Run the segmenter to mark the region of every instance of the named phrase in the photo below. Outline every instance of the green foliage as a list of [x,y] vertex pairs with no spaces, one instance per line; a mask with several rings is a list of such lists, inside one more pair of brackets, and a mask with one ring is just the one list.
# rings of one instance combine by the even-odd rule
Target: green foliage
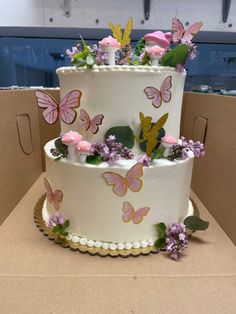
[[83,67],[85,66],[90,69],[92,68],[95,63],[95,58],[94,54],[90,52],[90,48],[89,47],[81,37],[81,42],[80,40],[79,45],[82,49],[75,55],[73,57],[74,60],[70,63],[72,64],[79,67]]
[[209,222],[202,220],[200,217],[196,216],[187,216],[189,217],[185,218],[184,223],[187,229],[194,231],[201,230],[206,230],[208,228],[209,224]]
[[162,223],[160,223],[156,225],[156,229],[158,234],[158,238],[155,242],[155,244],[154,244],[156,248],[161,249],[167,248],[166,247],[166,235],[167,237],[166,233],[167,227],[165,224],[165,223],[160,222]]
[[101,156],[89,155],[86,157],[86,163],[92,164],[94,165],[98,165],[102,163],[102,158]]
[[116,142],[121,143],[126,147],[132,149],[134,145],[134,137],[132,129],[128,126],[116,126],[111,128],[106,132],[105,137],[106,140],[110,135],[114,135],[116,138]]
[[181,45],[179,45],[174,48],[166,53],[162,58],[160,63],[162,66],[166,66],[175,67],[179,64],[184,65],[186,62],[188,57],[189,51],[189,49],[187,45],[183,44]]
[[68,234],[69,233],[64,230],[69,227],[70,223],[68,219],[64,222],[64,224],[62,225],[57,225],[53,228],[53,232],[56,234],[60,235],[61,236],[67,236]]
[[61,158],[65,158],[68,154],[68,147],[62,143],[61,138],[57,138],[59,139],[56,139],[54,145],[55,143],[55,147],[58,155],[59,156],[55,159],[58,160]]
[[165,149],[162,147],[160,147],[156,149],[153,154],[151,159],[154,160],[154,159],[158,159],[162,157]]
[[134,48],[134,52],[135,56],[140,56],[145,48],[145,41],[143,37],[137,42],[137,43],[135,47]]

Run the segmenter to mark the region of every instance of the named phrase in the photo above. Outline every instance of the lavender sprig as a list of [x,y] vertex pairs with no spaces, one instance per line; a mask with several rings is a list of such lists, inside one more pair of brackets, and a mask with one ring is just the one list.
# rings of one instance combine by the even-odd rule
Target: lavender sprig
[[201,157],[205,155],[204,145],[199,141],[195,142],[191,140],[188,141],[184,138],[186,137],[182,137],[178,140],[178,144],[174,145],[173,146],[172,153],[168,157],[169,160],[179,159],[181,160],[185,160],[186,158],[195,156],[196,157]]
[[52,228],[58,225],[63,225],[65,222],[65,218],[57,211],[53,213],[49,218],[47,222],[47,227]]
[[97,156],[101,156],[103,161],[107,161],[110,165],[114,165],[115,162],[120,159],[133,159],[134,155],[130,149],[126,147],[121,143],[116,142],[116,138],[114,135],[110,135],[106,140],[106,143],[96,143],[92,144],[92,155]]
[[188,236],[185,229],[185,225],[182,223],[174,223],[170,225],[169,224],[167,231],[166,243],[167,245],[166,249],[169,254],[171,259],[176,260],[178,259],[183,250],[187,247],[188,243]]

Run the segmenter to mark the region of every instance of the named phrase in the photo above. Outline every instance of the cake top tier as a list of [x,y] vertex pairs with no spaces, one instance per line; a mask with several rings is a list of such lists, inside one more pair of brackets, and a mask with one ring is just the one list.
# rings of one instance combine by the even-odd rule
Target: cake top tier
[[90,69],[95,65],[99,66],[106,65],[113,66],[118,65],[122,66],[126,65],[135,66],[156,66],[160,65],[165,66],[170,66],[175,68],[180,72],[188,59],[194,59],[196,55],[196,47],[192,42],[193,37],[197,34],[202,26],[202,22],[197,22],[186,29],[178,18],[173,18],[172,23],[172,32],[163,32],[159,30],[147,34],[137,42],[135,46],[131,44],[132,18],[129,19],[123,32],[119,24],[108,23],[113,34],[100,40],[98,45],[92,45],[86,42],[82,39],[73,47],[71,51],[68,48],[67,54],[70,58],[71,64],[80,67],[86,67]]

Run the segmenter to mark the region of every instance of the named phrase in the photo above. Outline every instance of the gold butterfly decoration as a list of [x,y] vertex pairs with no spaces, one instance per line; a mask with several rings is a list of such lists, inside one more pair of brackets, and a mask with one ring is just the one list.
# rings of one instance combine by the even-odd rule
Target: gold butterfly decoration
[[160,130],[166,122],[168,118],[168,113],[164,114],[157,122],[153,123],[152,122],[152,117],[150,116],[146,116],[146,118],[142,112],[139,113],[140,121],[140,126],[141,130],[142,138],[135,136],[136,139],[139,144],[145,142],[146,142],[146,155],[150,157],[158,142],[157,137],[158,139],[159,132]]
[[121,44],[121,48],[122,48],[130,43],[131,39],[130,36],[132,29],[133,25],[133,21],[131,17],[130,17],[127,22],[126,26],[124,30],[124,32],[122,35],[122,30],[120,25],[119,24],[115,24],[109,23],[109,26],[113,34],[113,37]]

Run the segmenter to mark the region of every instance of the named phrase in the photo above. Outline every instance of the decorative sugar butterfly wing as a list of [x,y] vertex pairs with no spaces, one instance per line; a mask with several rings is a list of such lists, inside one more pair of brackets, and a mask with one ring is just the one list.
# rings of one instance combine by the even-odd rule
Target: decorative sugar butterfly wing
[[136,163],[135,165],[130,168],[126,176],[127,184],[129,189],[134,192],[139,192],[142,188],[143,183],[141,179],[139,178],[143,176],[143,164],[139,163]]
[[44,183],[46,191],[46,197],[49,203],[53,203],[54,208],[57,210],[58,210],[63,197],[63,195],[62,191],[58,190],[57,189],[54,193],[50,185],[46,178],[44,178]]
[[38,104],[39,107],[45,109],[43,112],[43,116],[45,120],[48,124],[53,124],[57,121],[59,114],[59,107],[57,103],[54,99],[54,98],[50,96],[50,95],[43,91],[36,91],[35,94]]
[[182,38],[185,32],[185,30],[183,26],[183,25],[179,19],[175,18],[173,18],[172,21],[172,28],[173,34],[172,39],[174,43],[178,43]]
[[150,209],[149,207],[145,207],[141,208],[136,211],[134,209],[132,205],[128,202],[125,202],[124,201],[122,210],[124,213],[122,217],[122,218],[124,222],[128,222],[132,220],[134,224],[138,224],[142,222],[144,217],[144,215],[145,217]]
[[161,95],[162,98],[164,102],[169,102],[171,99],[171,93],[170,89],[172,86],[172,78],[173,77],[170,76],[166,77],[162,84],[160,91]]
[[82,92],[78,90],[73,90],[64,96],[59,106],[59,110],[60,116],[64,123],[68,124],[72,124],[75,121],[77,114],[74,108],[78,108],[80,105],[80,99],[82,95]]
[[144,207],[142,208],[141,208],[136,211],[134,216],[133,217],[133,222],[134,224],[138,224],[142,222],[144,217],[144,215],[145,217],[150,209],[149,207]]
[[96,115],[94,118],[90,119],[89,114],[83,109],[81,109],[80,112],[80,120],[82,121],[81,125],[82,129],[86,131],[89,130],[92,134],[96,134],[97,133],[99,129],[99,125],[101,125],[103,120],[104,116],[101,114]]
[[135,214],[135,211],[133,207],[130,203],[126,201],[127,202],[123,202],[123,206],[122,211],[124,212],[122,216],[122,220],[127,223],[128,222],[132,220]]
[[112,185],[113,187],[112,189],[115,194],[119,196],[124,196],[127,192],[127,184],[126,179],[119,175],[113,172],[106,172],[102,174],[105,180],[108,185]]
[[82,94],[80,90],[74,90],[65,95],[59,105],[58,104],[52,96],[43,91],[37,91],[36,90],[35,95],[37,99],[39,107],[45,109],[43,112],[43,116],[45,120],[48,124],[54,124],[57,120],[60,114],[61,119],[67,124],[72,124],[76,118],[76,111],[73,109],[79,107],[80,103],[80,98]]
[[172,87],[172,83],[171,82],[172,78],[173,77],[169,76],[165,78],[161,86],[160,91],[157,89],[153,87],[146,87],[144,90],[145,93],[148,99],[152,99],[152,103],[154,107],[158,108],[161,106],[162,102],[162,100],[165,102],[169,102],[171,98],[171,94],[170,89]]
[[197,34],[200,30],[203,24],[202,22],[196,22],[189,27],[185,30],[183,25],[179,19],[175,18],[173,18],[172,21],[172,25],[173,35],[172,39],[174,43],[178,43],[180,41],[183,43],[189,42],[192,40],[193,36]]
[[146,87],[144,90],[145,93],[148,99],[153,99],[152,102],[153,106],[157,108],[159,108],[160,107],[162,103],[162,99],[161,94],[159,90],[153,87]]
[[191,41],[194,36],[199,32],[203,24],[202,22],[196,22],[186,29],[183,37],[182,40],[183,44],[184,43]]

